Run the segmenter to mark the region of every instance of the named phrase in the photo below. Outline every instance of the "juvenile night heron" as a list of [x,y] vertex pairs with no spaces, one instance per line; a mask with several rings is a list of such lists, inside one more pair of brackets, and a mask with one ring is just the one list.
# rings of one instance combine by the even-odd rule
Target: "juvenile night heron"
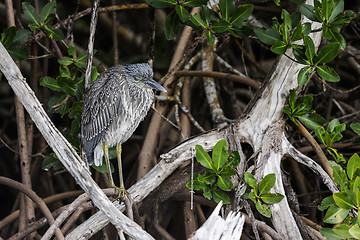
[[[145,117],[154,99],[153,89],[155,90],[167,92],[162,86],[152,79],[153,72],[150,66],[146,63],[140,63],[113,67],[109,69],[96,79],[85,93],[84,99],[81,123],[81,142],[83,159],[90,165],[94,164],[98,166],[102,165],[102,159],[105,155],[105,161],[109,174],[109,180],[112,187],[119,189],[120,192],[126,192],[124,186],[121,161],[121,144],[125,142],[133,133],[140,123]],[[111,172],[108,154],[108,149],[116,145],[120,184],[119,188],[115,186]]]

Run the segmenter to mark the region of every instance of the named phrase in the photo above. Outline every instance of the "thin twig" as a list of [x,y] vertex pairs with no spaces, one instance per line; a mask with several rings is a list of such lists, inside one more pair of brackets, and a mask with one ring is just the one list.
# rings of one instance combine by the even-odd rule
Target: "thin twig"
[[319,145],[316,141],[308,131],[300,122],[301,121],[296,120],[297,126],[302,135],[307,139],[313,148],[326,172],[328,173],[331,178],[332,180],[333,178],[333,171],[328,159],[327,158]]
[[94,43],[95,35],[97,20],[98,12],[97,12],[100,0],[94,0],[93,2],[92,9],[92,13],[90,27],[90,33],[88,45],[87,64],[85,76],[85,89],[88,89],[90,85],[91,75],[91,68],[92,64],[93,52]]

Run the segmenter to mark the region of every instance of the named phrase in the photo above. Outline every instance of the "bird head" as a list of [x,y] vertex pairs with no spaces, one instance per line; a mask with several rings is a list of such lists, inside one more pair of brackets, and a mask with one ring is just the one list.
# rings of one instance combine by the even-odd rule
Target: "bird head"
[[159,91],[166,92],[166,90],[158,83],[154,80],[152,79],[153,77],[153,73],[152,69],[149,64],[145,63],[139,63],[137,64],[133,64],[125,65],[123,69],[124,72],[126,76],[127,80],[137,85],[142,86],[142,85],[148,88],[153,89]]

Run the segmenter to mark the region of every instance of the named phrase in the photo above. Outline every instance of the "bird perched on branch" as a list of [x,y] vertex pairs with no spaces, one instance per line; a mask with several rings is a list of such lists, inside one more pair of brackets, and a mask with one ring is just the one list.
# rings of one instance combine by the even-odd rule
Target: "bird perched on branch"
[[[104,155],[109,175],[109,180],[112,187],[119,189],[119,197],[121,192],[126,192],[124,186],[121,161],[121,144],[125,142],[133,133],[141,122],[145,117],[154,100],[154,90],[166,92],[166,90],[158,83],[152,79],[153,72],[150,66],[146,63],[141,63],[112,67],[105,72],[92,83],[89,89],[85,92],[84,99],[81,123],[81,143],[83,160],[90,165],[94,164],[98,166],[102,165]],[[115,146],[115,144],[119,170],[120,188],[115,186],[111,172],[108,154],[108,148]]]

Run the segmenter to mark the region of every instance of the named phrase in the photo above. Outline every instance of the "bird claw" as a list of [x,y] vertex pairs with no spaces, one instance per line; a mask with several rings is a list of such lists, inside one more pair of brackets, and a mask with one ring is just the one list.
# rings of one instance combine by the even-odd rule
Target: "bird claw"
[[112,186],[112,188],[116,189],[118,194],[117,193],[117,197],[113,200],[114,202],[120,199],[124,200],[125,198],[125,194],[126,196],[130,201],[132,206],[133,201],[130,195],[124,187],[122,187]]

